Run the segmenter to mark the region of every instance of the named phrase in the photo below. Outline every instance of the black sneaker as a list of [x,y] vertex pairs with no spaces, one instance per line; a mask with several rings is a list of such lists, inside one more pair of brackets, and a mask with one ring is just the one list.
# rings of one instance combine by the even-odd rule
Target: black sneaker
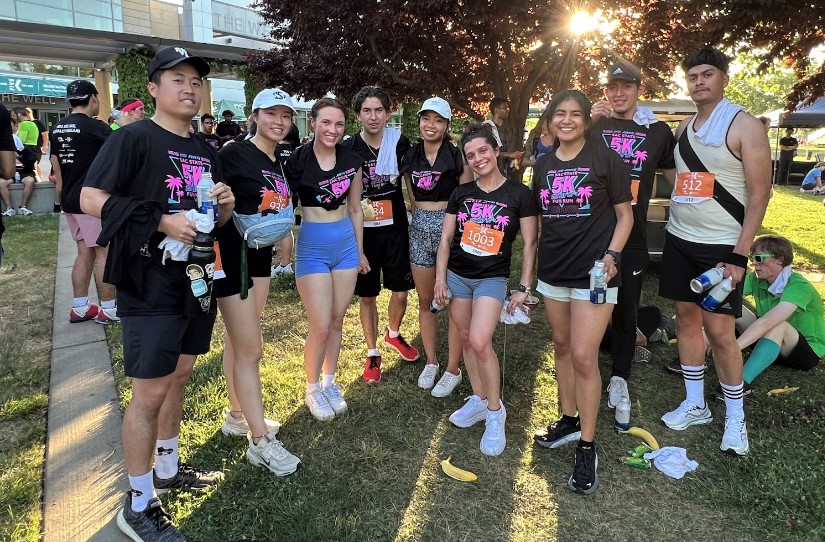
[[[724,394],[721,385],[718,385],[709,395],[717,400],[724,401]],[[743,397],[751,394],[753,390],[750,384],[744,382]]]
[[143,512],[134,512],[131,506],[133,493],[129,490],[123,507],[117,516],[117,524],[120,530],[133,541],[138,542],[185,542],[187,538],[172,524],[172,517],[163,509],[159,498],[152,498]]
[[662,366],[667,371],[671,373],[679,375],[683,375],[683,371],[681,366],[680,359],[677,357]]
[[546,448],[556,448],[573,441],[580,439],[581,435],[580,423],[577,417],[575,423],[569,421],[565,417],[550,424],[544,434],[535,434],[534,439],[535,443]]
[[177,474],[171,478],[167,479],[160,479],[153,469],[153,479],[154,487],[157,493],[161,494],[173,489],[188,489],[201,490],[215,486],[223,480],[224,476],[222,472],[218,471],[206,471],[198,469],[184,463],[180,462]]
[[568,487],[573,491],[580,494],[589,495],[595,492],[599,488],[599,483],[597,474],[598,464],[598,457],[594,447],[585,449],[577,445],[575,453],[575,462],[573,472],[568,481]]

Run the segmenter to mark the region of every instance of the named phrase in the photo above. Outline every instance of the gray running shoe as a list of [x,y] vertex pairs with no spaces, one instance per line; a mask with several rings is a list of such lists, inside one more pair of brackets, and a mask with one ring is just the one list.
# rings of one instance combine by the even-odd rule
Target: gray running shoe
[[171,478],[167,479],[160,479],[153,469],[153,481],[155,490],[159,495],[173,489],[184,489],[203,490],[207,488],[215,486],[223,480],[224,476],[222,472],[218,471],[206,471],[195,468],[180,461],[177,474]]
[[123,507],[117,516],[117,524],[120,530],[133,541],[138,542],[186,542],[186,537],[172,524],[172,518],[162,507],[160,500],[156,497],[150,500],[145,510],[141,512],[134,512],[131,505],[132,501],[132,492],[129,490]]

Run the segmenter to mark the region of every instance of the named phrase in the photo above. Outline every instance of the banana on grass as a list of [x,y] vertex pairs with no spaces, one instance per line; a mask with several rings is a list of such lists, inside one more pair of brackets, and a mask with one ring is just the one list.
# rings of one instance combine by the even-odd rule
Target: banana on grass
[[655,437],[650,433],[646,430],[639,427],[634,426],[625,431],[620,432],[624,434],[627,434],[641,438],[652,450],[658,450],[660,447]]
[[473,482],[477,481],[477,476],[472,472],[454,466],[451,462],[451,457],[441,461],[441,469],[446,475],[456,480],[464,482]]
[[786,386],[782,388],[776,388],[768,391],[768,396],[774,396],[778,395],[789,394],[799,390],[799,387],[790,387]]

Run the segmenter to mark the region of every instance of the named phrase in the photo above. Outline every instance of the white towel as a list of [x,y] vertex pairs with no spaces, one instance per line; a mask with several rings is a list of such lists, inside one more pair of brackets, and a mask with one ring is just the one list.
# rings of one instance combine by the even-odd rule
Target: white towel
[[496,141],[499,147],[503,146],[501,140],[498,130],[498,126],[493,121],[488,119],[481,123],[491,127],[491,130]]
[[737,113],[744,108],[741,106],[733,104],[728,100],[723,98],[721,102],[716,106],[710,116],[702,126],[695,134],[696,139],[702,144],[713,147],[718,147],[724,144],[729,127]]
[[677,479],[683,478],[685,474],[696,470],[699,465],[696,461],[688,459],[685,448],[673,447],[663,447],[658,450],[650,452],[644,455],[644,458],[652,460],[655,467],[660,471],[670,477]]
[[644,127],[649,128],[651,124],[654,124],[659,121],[651,109],[644,107],[638,107],[633,117],[634,122],[641,126],[646,126]]
[[25,148],[22,141],[17,134],[12,134],[13,136],[13,140],[17,151],[21,151]]
[[781,296],[787,284],[792,272],[791,266],[785,266],[776,279],[768,288],[769,293],[773,294],[775,296]]
[[396,152],[397,144],[401,135],[401,130],[394,128],[386,127],[383,133],[383,137],[376,164],[376,175],[386,175],[395,176],[399,175],[398,160]]
[[[178,241],[166,236],[161,242],[158,247],[162,250],[162,262],[165,266],[166,259],[170,259],[176,261],[187,261],[191,246],[180,241]],[[214,223],[209,215],[198,213],[194,208],[186,212],[186,217],[196,223],[196,229],[201,232],[208,233],[212,231]]]
[[516,324],[520,323],[527,324],[531,323],[528,315],[529,309],[524,306],[524,311],[520,308],[516,308],[512,315],[507,311],[509,304],[509,300],[505,300],[503,307],[500,314],[500,322],[507,324]]

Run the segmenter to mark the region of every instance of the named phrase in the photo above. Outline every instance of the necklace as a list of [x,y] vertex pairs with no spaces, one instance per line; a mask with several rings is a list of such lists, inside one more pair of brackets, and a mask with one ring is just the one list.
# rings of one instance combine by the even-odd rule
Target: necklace
[[500,178],[493,184],[493,186],[489,189],[481,184],[481,179],[477,180],[476,183],[479,188],[486,193],[490,193],[496,190],[502,186],[506,182],[506,178],[502,177],[498,177]]

